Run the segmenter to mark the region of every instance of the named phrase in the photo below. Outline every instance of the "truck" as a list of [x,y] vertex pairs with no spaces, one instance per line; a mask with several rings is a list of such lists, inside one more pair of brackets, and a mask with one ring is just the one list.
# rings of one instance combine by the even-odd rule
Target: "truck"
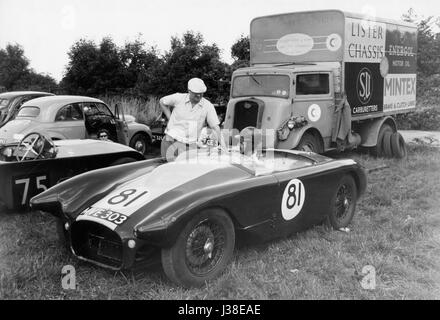
[[223,129],[241,132],[249,127],[266,133],[266,146],[283,149],[297,149],[319,153],[364,147],[377,156],[402,158],[407,155],[405,143],[397,127],[395,115],[415,111],[416,105],[417,29],[414,24],[334,10],[298,12],[258,17],[252,20],[250,26],[250,66],[238,69],[232,73],[230,94]]

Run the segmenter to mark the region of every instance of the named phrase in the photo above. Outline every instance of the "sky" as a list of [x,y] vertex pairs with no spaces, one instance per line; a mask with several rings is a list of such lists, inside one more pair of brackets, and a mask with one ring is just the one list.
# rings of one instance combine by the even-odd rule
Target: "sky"
[[37,72],[52,75],[58,82],[62,77],[69,59],[67,53],[72,45],[81,38],[92,40],[99,44],[103,37],[111,36],[117,45],[123,46],[126,41],[132,41],[140,37],[149,46],[154,46],[162,53],[170,49],[170,40],[172,36],[181,37],[186,31],[191,30],[202,34],[207,44],[216,43],[222,51],[222,60],[230,64],[233,60],[230,53],[231,46],[243,35],[248,36],[250,22],[254,17],[289,12],[330,9],[336,9],[398,20],[412,7],[420,17],[440,17],[440,1],[434,0],[319,0],[146,0],[0,0],[0,48],[5,48],[8,43],[17,43],[24,47],[25,55],[30,61],[30,67]]

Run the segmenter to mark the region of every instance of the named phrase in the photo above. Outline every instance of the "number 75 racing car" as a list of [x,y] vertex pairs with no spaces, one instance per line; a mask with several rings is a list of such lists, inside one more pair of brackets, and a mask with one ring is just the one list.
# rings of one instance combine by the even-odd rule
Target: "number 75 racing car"
[[208,150],[201,150],[180,155],[175,162],[166,163],[161,159],[154,159],[97,170],[80,175],[51,188],[31,200],[31,208],[48,212],[59,218],[67,244],[75,256],[98,265],[116,270],[130,268],[136,263],[150,258],[160,250],[163,269],[168,277],[174,282],[187,287],[201,285],[220,274],[232,257],[237,235],[254,239],[267,240],[290,235],[327,219],[333,227],[338,229],[347,226],[352,220],[357,200],[364,192],[366,185],[366,176],[364,170],[352,160],[335,160],[316,154],[298,151],[266,150],[259,155],[245,156],[239,152],[221,153]]

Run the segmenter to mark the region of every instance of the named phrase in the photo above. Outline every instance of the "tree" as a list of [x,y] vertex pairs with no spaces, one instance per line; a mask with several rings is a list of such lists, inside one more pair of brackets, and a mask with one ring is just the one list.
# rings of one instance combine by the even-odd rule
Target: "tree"
[[99,62],[99,50],[94,41],[81,39],[71,47],[68,53],[69,62],[68,63],[65,74],[61,82],[61,87],[71,94],[86,94],[90,91],[92,91],[96,80],[96,67]]
[[227,89],[221,87],[217,81],[224,78],[228,68],[228,65],[220,60],[220,50],[216,44],[209,45],[205,44],[203,37],[200,33],[196,33],[191,31],[188,31],[183,34],[182,38],[172,37],[171,42],[171,49],[164,56],[162,65],[155,70],[154,78],[151,84],[156,95],[163,95],[178,92],[187,92],[187,81],[193,77],[198,77],[203,79],[208,88],[207,95],[211,101],[216,102],[225,100],[228,94]]
[[29,73],[28,67],[29,65],[29,60],[25,57],[23,48],[18,44],[13,45],[8,43],[5,50],[0,49],[0,85],[5,87],[8,90],[12,90],[16,82],[21,78]]
[[233,63],[231,66],[232,71],[236,70],[236,69],[244,67],[248,67],[250,64],[250,41],[249,36],[240,35],[242,36],[232,45],[231,50],[231,55],[235,61]]

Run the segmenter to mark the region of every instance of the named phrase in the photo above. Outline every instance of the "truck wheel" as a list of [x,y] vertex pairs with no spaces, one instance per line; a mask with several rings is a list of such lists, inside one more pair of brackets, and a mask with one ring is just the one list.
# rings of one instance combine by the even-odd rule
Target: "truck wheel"
[[232,257],[235,243],[235,233],[233,223],[229,217],[225,212],[218,210],[206,210],[192,219],[183,229],[172,247],[162,249],[161,255],[162,265],[165,272],[169,279],[178,284],[187,287],[201,286],[207,281],[217,277],[225,268]]
[[393,130],[390,125],[386,124],[383,124],[380,129],[379,132],[376,146],[372,148],[371,149],[371,154],[376,157],[383,157],[385,153],[384,149],[384,145],[383,140],[384,142],[384,136],[386,132],[394,133],[393,132]]
[[302,137],[297,147],[295,148],[298,150],[310,152],[321,153],[323,152],[321,144],[319,140],[313,135],[309,133],[305,133]]
[[332,201],[332,207],[328,219],[329,224],[335,229],[338,230],[347,226],[351,222],[355,212],[357,197],[357,188],[354,180],[351,175],[344,175],[340,181],[333,196]]
[[143,155],[145,155],[148,149],[148,143],[149,139],[148,138],[145,134],[141,133],[138,133],[134,135],[131,140],[129,146],[139,152]]
[[391,147],[393,156],[399,159],[405,158],[407,155],[407,151],[405,142],[403,136],[398,132],[396,132],[392,134],[390,139],[391,143]]
[[391,137],[393,134],[392,132],[386,131],[383,137],[383,142],[382,140],[383,146],[383,156],[385,156],[387,158],[391,158],[393,157],[393,153],[391,147]]

